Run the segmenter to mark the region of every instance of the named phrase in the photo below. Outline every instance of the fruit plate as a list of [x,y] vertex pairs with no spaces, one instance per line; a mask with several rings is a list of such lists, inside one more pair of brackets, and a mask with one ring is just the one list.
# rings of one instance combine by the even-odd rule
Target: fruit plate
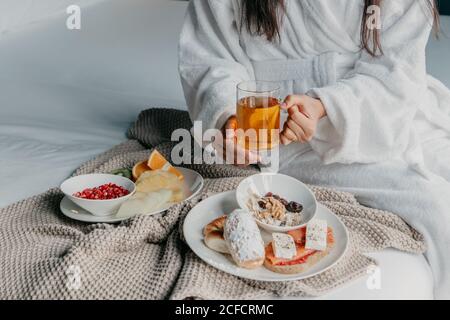
[[[324,272],[332,267],[339,262],[346,252],[348,247],[349,238],[347,229],[340,219],[328,209],[319,203],[317,210],[316,218],[326,220],[329,226],[333,228],[336,243],[328,255],[316,264],[302,273],[287,275],[276,273],[269,270],[262,266],[256,269],[251,270],[238,267],[232,260],[231,256],[220,253],[208,248],[203,241],[203,227],[213,220],[240,207],[236,201],[235,190],[215,195],[202,201],[191,210],[185,219],[183,227],[184,237],[187,243],[197,256],[210,265],[224,272],[243,278],[260,281],[280,282],[304,279]],[[271,234],[261,229],[263,238],[266,244],[271,240]]]
[[[114,215],[104,216],[95,216],[80,207],[73,202],[66,196],[62,200],[60,204],[61,212],[66,216],[72,219],[84,222],[93,223],[116,223],[130,218],[119,218]],[[203,187],[204,182],[202,176],[195,171],[185,168],[178,167],[177,169],[184,175],[184,186],[187,197],[184,201],[189,200],[199,194]],[[174,203],[170,203],[156,211],[150,212],[144,215],[153,215],[167,210],[174,205]]]

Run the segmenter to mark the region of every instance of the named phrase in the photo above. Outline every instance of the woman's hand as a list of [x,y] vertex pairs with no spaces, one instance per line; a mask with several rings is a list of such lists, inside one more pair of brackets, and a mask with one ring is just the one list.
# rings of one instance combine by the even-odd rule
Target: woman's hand
[[306,95],[292,95],[287,97],[281,107],[283,109],[288,111],[289,115],[280,136],[281,143],[287,145],[293,142],[307,143],[314,137],[318,122],[322,118],[326,115],[326,111],[322,103],[319,99],[312,98]]
[[222,129],[222,133],[223,139],[217,139],[214,145],[216,152],[225,160],[227,164],[233,164],[239,166],[247,166],[251,164],[255,164],[260,160],[257,154],[246,149],[241,146],[237,143],[237,138],[235,132],[237,129],[237,120],[235,116],[231,116],[228,120]]

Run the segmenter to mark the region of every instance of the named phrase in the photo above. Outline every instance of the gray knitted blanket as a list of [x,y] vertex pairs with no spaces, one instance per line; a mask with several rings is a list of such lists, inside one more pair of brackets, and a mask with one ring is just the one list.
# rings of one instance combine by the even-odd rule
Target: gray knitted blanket
[[[318,187],[313,188],[318,200],[338,215],[350,230],[350,249],[340,263],[324,273],[305,280],[282,283],[268,283],[244,280],[227,274],[208,266],[193,254],[184,243],[180,231],[184,217],[196,203],[211,194],[234,189],[243,178],[255,173],[255,169],[245,169],[222,165],[194,165],[190,168],[197,170],[205,179],[206,184],[202,194],[194,200],[177,205],[163,214],[134,218],[117,225],[99,224],[92,225],[70,220],[60,213],[58,206],[63,196],[58,189],[53,189],[0,210],[0,299],[181,299],[190,298],[213,299],[250,299],[273,296],[315,296],[322,295],[366,273],[366,268],[377,263],[363,254],[390,247],[413,253],[422,253],[425,249],[423,237],[394,214],[361,206],[351,194]],[[84,164],[76,171],[74,175],[96,172],[108,172],[120,168],[132,166],[135,162],[147,158],[151,149],[155,147],[167,156],[174,144],[170,140],[170,133],[177,128],[189,128],[191,124],[187,113],[173,110],[152,109],[142,113],[129,132],[130,140]]]

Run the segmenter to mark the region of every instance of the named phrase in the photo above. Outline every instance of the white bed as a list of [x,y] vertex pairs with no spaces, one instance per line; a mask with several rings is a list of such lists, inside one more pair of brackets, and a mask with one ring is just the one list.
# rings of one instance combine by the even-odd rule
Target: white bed
[[[13,15],[6,17],[5,9],[0,11],[0,50],[0,207],[56,186],[83,162],[125,140],[125,130],[141,110],[149,106],[164,106],[184,108],[184,100],[177,73],[177,39],[186,6],[185,2],[165,0],[112,0],[46,1],[47,7],[30,16],[28,9],[40,1],[32,0],[18,4],[12,0],[3,0],[1,4],[10,3]],[[381,290],[368,290],[365,277],[323,298],[330,299],[432,299],[432,283],[430,271],[424,257],[390,250],[372,255],[381,263]],[[449,39],[444,37],[440,42],[432,41],[429,48],[429,71],[450,86]],[[79,3],[82,8],[82,30],[70,31],[66,28],[65,5],[69,3]],[[450,18],[443,18],[443,29],[450,32]],[[29,7],[21,7],[26,3]]]

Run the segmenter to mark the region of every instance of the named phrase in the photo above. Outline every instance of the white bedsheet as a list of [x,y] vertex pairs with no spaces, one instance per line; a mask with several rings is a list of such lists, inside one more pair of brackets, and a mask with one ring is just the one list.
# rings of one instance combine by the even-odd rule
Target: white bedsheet
[[[0,38],[0,208],[6,205],[56,186],[82,163],[126,139],[125,131],[140,111],[150,106],[184,107],[184,100],[177,73],[177,40],[186,4],[182,2],[166,0],[108,0],[92,4],[88,1],[82,1],[82,31],[68,31],[65,27],[66,15],[53,13],[50,18],[8,29]],[[401,298],[422,299],[432,298],[432,282],[429,268],[423,256],[415,256],[391,250],[373,255],[380,261],[382,282],[381,290],[369,290],[362,279],[325,297],[333,299],[397,299]],[[450,51],[450,39],[442,38],[440,42],[432,41],[428,52],[430,72],[450,86],[450,64],[447,59]],[[442,27],[450,34],[450,19],[444,18]]]

